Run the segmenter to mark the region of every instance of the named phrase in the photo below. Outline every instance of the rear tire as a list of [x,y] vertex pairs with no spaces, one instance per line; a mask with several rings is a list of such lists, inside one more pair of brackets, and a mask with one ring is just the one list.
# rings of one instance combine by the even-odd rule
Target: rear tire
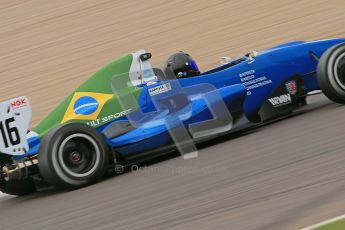
[[20,180],[8,181],[0,181],[0,191],[2,192],[10,195],[21,196],[36,192],[36,188],[34,182],[31,178],[27,178],[29,179]]
[[50,131],[43,140],[41,144],[39,156],[39,162],[38,166],[41,174],[46,181],[58,189],[75,189],[94,183],[102,178],[109,164],[109,153],[108,148],[101,134],[91,127],[80,123],[69,123],[71,124],[61,125]]
[[324,94],[331,100],[336,103],[345,104],[345,42],[334,46],[328,49],[322,56],[319,62],[317,69],[317,79],[320,87]]

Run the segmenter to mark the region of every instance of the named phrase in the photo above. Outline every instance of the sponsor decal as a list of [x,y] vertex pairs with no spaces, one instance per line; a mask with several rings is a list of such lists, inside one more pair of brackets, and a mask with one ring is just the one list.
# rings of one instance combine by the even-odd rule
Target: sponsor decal
[[127,110],[126,110],[113,114],[110,115],[105,117],[95,119],[95,120],[88,122],[87,121],[87,125],[91,126],[92,127],[96,127],[104,124],[105,123],[109,122],[116,119],[126,115],[130,113],[132,110],[133,109],[129,109]]
[[155,87],[149,89],[148,91],[150,95],[150,96],[154,96],[159,94],[167,92],[171,90],[171,86],[170,83],[166,83],[159,86]]
[[269,79],[265,76],[257,76],[257,74],[255,70],[250,70],[239,74],[240,79],[244,86],[246,87],[248,96],[252,94],[252,92],[251,91],[257,88],[260,88],[270,84],[272,84],[272,80]]
[[245,78],[249,76],[253,78],[255,77],[255,75],[256,71],[254,70],[250,70],[239,74],[239,76],[241,79]]
[[114,96],[112,94],[108,94],[88,92],[76,92],[73,96],[67,109],[61,123],[63,123],[70,120],[96,120],[106,102]]
[[147,81],[147,86],[153,85],[159,83],[154,81],[149,81],[148,83]]
[[286,90],[290,93],[288,94],[295,95],[297,92],[297,85],[296,81],[293,80],[288,82],[285,84]]
[[291,95],[289,94],[285,94],[283,95],[282,95],[268,99],[270,103],[274,106],[279,106],[291,103],[292,102],[291,97]]
[[26,98],[20,98],[14,101],[10,102],[10,105],[12,109],[17,109],[21,107],[26,106],[27,104]]

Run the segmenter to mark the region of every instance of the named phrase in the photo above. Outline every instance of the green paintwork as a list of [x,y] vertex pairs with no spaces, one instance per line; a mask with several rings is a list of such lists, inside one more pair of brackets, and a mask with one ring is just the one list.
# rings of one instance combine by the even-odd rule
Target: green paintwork
[[[113,94],[111,86],[111,81],[114,76],[118,75],[122,75],[122,77],[125,73],[129,80],[128,72],[129,72],[133,57],[132,55],[127,55],[107,65],[98,71],[93,75],[72,93],[62,102],[43,120],[33,129],[36,132],[41,136],[45,135],[46,133],[57,125],[61,123],[66,111],[69,107],[74,94],[77,92],[89,92],[96,93]],[[98,118],[105,117],[112,114],[121,112],[122,109],[118,101],[114,97],[105,103],[101,111],[98,116]],[[134,87],[129,87],[130,92],[134,94],[137,99],[141,91],[142,90],[135,89],[134,91]],[[79,122],[86,123],[91,121],[89,120],[82,120],[74,119],[67,122]]]

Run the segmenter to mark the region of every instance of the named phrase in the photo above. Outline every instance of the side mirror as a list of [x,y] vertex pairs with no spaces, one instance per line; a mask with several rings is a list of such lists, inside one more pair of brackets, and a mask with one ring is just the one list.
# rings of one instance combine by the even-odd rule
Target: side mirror
[[258,56],[258,52],[256,51],[251,51],[250,53],[250,57],[255,58]]
[[256,51],[251,51],[248,55],[248,57],[250,61],[247,63],[250,64],[254,62],[256,57],[258,56],[258,52]]
[[141,61],[145,61],[149,60],[152,56],[152,54],[150,53],[143,53],[145,54],[141,54],[139,57]]
[[220,60],[221,58],[220,63],[223,65],[225,65],[230,63],[234,60],[232,58],[228,57],[221,57]]

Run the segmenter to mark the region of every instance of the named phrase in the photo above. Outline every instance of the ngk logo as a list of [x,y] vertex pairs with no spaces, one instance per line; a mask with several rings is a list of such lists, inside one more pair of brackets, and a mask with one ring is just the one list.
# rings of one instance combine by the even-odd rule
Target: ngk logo
[[10,103],[12,104],[10,104],[12,109],[14,109],[24,106],[26,106],[27,103],[25,98],[20,98],[22,99],[19,99],[13,102]]

